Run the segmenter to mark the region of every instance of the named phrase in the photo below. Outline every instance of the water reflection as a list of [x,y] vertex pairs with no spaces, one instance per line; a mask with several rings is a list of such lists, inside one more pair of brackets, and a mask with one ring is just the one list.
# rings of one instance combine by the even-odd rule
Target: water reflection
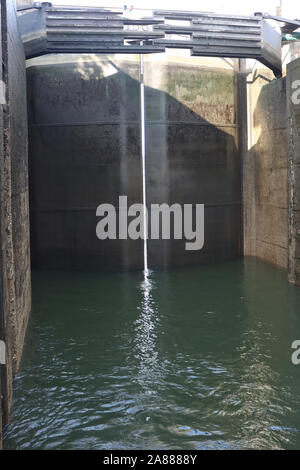
[[285,273],[263,263],[249,260],[207,267],[150,273],[141,279],[141,272],[115,275],[50,274],[38,273],[34,278],[34,307],[21,369],[15,382],[12,422],[6,431],[5,448],[10,449],[207,449],[279,449],[300,448],[300,383],[299,368],[291,364],[291,344],[300,334],[299,302],[300,290],[287,284]]
[[144,274],[144,279],[140,285],[141,301],[138,307],[138,317],[135,322],[134,341],[134,346],[135,358],[137,362],[137,375],[136,379],[139,384],[150,393],[154,391],[154,385],[161,373],[159,362],[159,357],[157,343],[157,330],[159,321],[158,314],[158,308],[153,298],[152,292],[155,287],[155,283],[151,276],[151,270],[146,270]]

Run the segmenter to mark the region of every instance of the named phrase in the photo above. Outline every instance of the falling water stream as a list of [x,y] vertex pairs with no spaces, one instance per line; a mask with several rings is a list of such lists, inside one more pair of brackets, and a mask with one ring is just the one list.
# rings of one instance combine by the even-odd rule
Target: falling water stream
[[[147,239],[148,235],[147,220],[147,205],[146,182],[146,151],[145,114],[145,97],[144,74],[144,61],[143,56],[144,55],[140,54],[140,94],[141,116],[141,148],[142,168],[143,190],[143,205],[144,209],[143,214],[143,238],[144,260],[144,274],[146,280],[148,273],[148,252]],[[141,45],[143,44],[141,41]]]

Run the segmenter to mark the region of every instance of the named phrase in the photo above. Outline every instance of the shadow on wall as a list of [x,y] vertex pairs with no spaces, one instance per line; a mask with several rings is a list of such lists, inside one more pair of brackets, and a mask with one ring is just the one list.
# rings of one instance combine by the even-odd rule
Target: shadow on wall
[[[140,90],[138,61],[117,61],[102,57],[91,63],[80,59],[75,62],[30,66],[28,71],[29,140],[32,263],[35,268],[65,270],[105,270],[116,271],[143,268],[143,240],[99,240],[96,236],[96,208],[104,202],[118,206],[119,195],[128,195],[128,205],[142,202],[142,179],[140,153]],[[202,251],[185,251],[185,240],[149,240],[149,267],[155,269],[214,262],[238,257],[241,253],[241,224],[240,169],[235,122],[229,122],[228,101],[224,102],[223,124],[228,133],[214,125],[165,91],[146,86],[146,161],[148,207],[153,203],[205,204],[205,245]],[[211,72],[197,68],[197,73],[193,72],[193,80],[201,74],[204,81]],[[167,83],[174,82],[172,68],[168,67]],[[205,109],[205,103],[212,109],[206,96],[200,104]],[[158,63],[153,66],[158,75],[162,66]]]
[[246,253],[287,269],[288,224],[287,157],[286,95],[286,81],[284,77],[263,86],[261,81],[252,85],[252,95],[257,94],[257,102],[254,110],[252,136],[253,140],[251,148],[244,171],[245,213]]

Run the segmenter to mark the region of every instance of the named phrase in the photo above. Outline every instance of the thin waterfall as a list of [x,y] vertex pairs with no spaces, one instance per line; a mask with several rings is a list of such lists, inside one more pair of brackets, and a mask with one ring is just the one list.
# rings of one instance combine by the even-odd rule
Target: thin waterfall
[[143,188],[143,209],[144,207],[143,216],[143,229],[144,251],[144,273],[146,277],[148,273],[148,242],[147,213],[147,208],[146,185],[146,169],[145,160],[146,156],[145,133],[145,98],[144,75],[144,69],[143,54],[140,54],[140,93],[141,115],[141,148],[142,166]]

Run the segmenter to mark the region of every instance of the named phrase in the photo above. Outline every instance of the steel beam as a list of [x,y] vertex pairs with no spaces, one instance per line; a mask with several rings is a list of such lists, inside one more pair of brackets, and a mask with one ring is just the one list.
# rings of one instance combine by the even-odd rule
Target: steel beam
[[[247,16],[181,11],[155,10],[152,17],[136,18],[125,17],[121,10],[109,10],[101,8],[67,7],[53,7],[48,4],[41,3],[39,9],[21,12],[19,20],[27,58],[54,52],[74,53],[78,52],[103,53],[148,53],[162,52],[167,48],[182,48],[191,49],[191,54],[197,56],[233,57],[240,58],[253,58],[259,60],[273,70],[276,76],[281,76],[281,34],[273,28],[269,24],[262,14]],[[138,40],[143,41],[143,45],[135,44]]]

